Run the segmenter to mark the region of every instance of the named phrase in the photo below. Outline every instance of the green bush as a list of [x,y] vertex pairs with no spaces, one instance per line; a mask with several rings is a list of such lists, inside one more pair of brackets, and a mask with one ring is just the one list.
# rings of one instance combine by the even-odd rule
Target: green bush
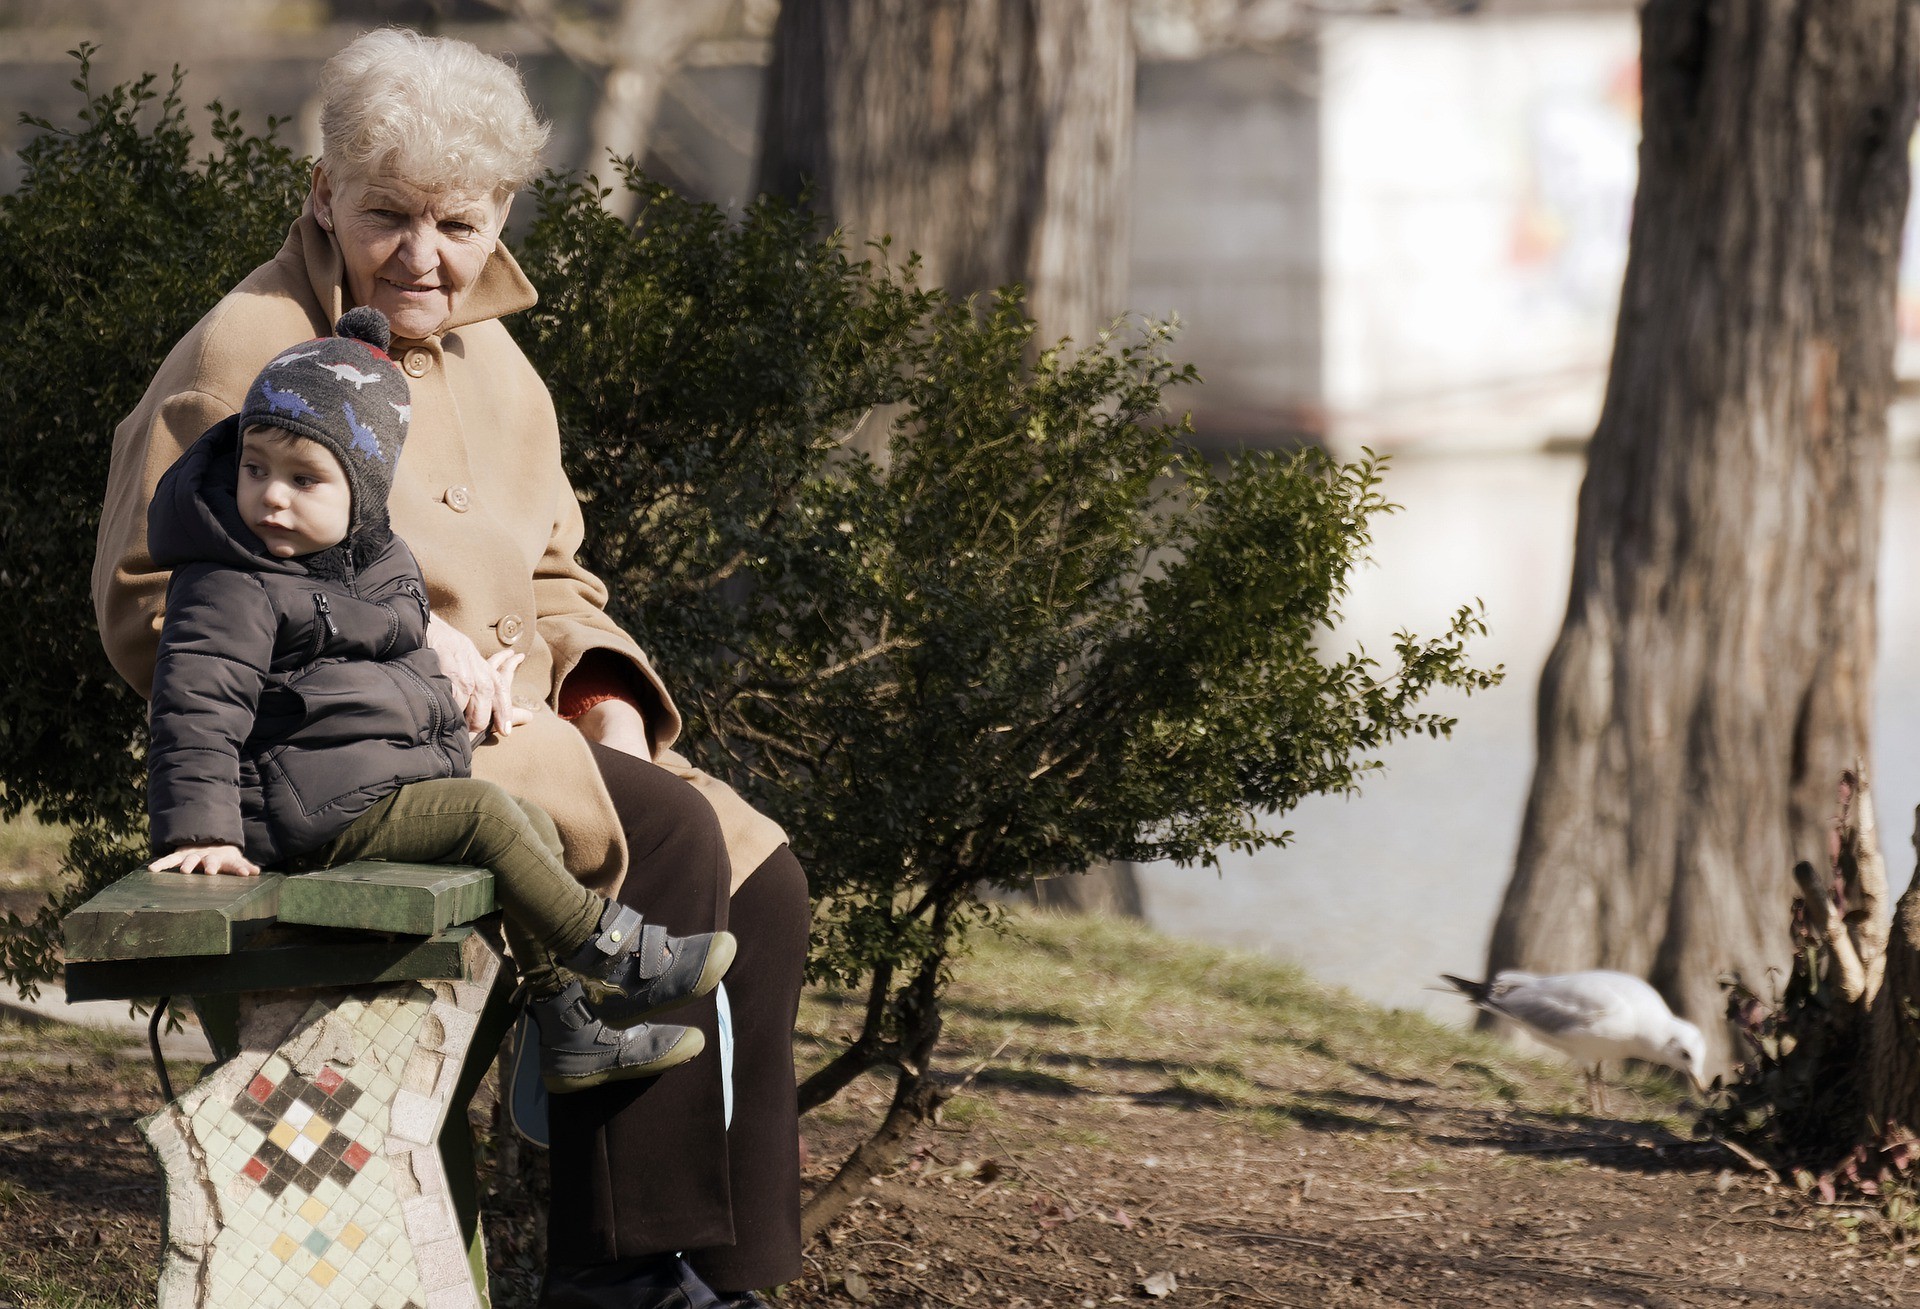
[[[1452,726],[1417,705],[1435,686],[1485,687],[1498,677],[1466,662],[1478,615],[1464,608],[1438,638],[1398,637],[1391,667],[1323,650],[1373,515],[1386,511],[1376,460],[1342,466],[1316,453],[1247,455],[1216,471],[1188,452],[1162,393],[1195,378],[1170,359],[1167,328],[1136,323],[1079,350],[1041,347],[1014,291],[978,306],[915,285],[915,264],[856,258],[792,208],[761,201],[736,223],[627,172],[644,205],[632,226],[607,216],[594,184],[553,178],[536,187],[517,253],[544,299],[509,324],[552,389],[589,525],[587,561],[611,583],[616,613],[660,659],[690,720],[689,750],[781,820],[810,871],[817,902],[812,973],[869,991],[865,1030],[808,1088],[813,1103],[876,1064],[903,1068],[894,1120],[938,1102],[928,1062],[949,961],[993,911],[982,891],[1112,858],[1199,861],[1281,839],[1261,819],[1311,794],[1351,789],[1387,740]],[[41,125],[20,191],[0,201],[0,260],[13,288],[1,372],[12,430],[0,485],[0,568],[28,617],[0,675],[0,773],[6,806],[76,823],[73,897],[125,869],[141,841],[141,710],[98,655],[85,584],[113,422],[132,407],[165,351],[219,295],[276,247],[304,188],[304,164],[220,115],[214,156],[195,162],[175,91],[156,101],[150,82],[92,93],[75,129]],[[6,923],[3,969],[18,981],[49,976],[52,920]]]
[[215,105],[214,153],[199,160],[184,116],[178,72],[163,94],[152,77],[97,93],[88,82],[88,51],[83,47],[75,86],[86,102],[70,128],[28,118],[41,131],[22,149],[23,178],[0,207],[0,413],[9,430],[0,447],[0,581],[12,606],[12,638],[0,646],[0,811],[11,818],[30,808],[48,819],[75,824],[65,891],[32,921],[9,914],[0,925],[0,974],[29,988],[56,975],[59,915],[129,867],[144,847],[144,705],[114,673],[101,650],[90,599],[89,574],[114,425],[135,405],[169,349],[226,290],[277,249],[305,191],[306,167],[272,137],[250,135]]
[[[1220,847],[1251,849],[1283,838],[1262,820],[1312,794],[1350,790],[1387,740],[1453,725],[1416,707],[1435,686],[1487,687],[1499,674],[1470,668],[1463,648],[1481,620],[1465,608],[1436,640],[1400,634],[1389,670],[1359,652],[1328,658],[1321,650],[1382,499],[1376,460],[1341,467],[1318,452],[1245,455],[1217,473],[1187,450],[1162,393],[1196,379],[1169,359],[1167,328],[1131,325],[1084,349],[1038,348],[1014,290],[982,308],[914,287],[914,267],[855,261],[787,208],[762,201],[738,224],[628,174],[643,203],[633,227],[607,216],[589,185],[549,184],[517,252],[545,298],[516,328],[555,394],[570,464],[589,513],[591,562],[611,585],[619,617],[661,656],[689,721],[689,751],[781,820],[814,881],[813,976],[868,991],[862,1033],[802,1090],[814,1105],[872,1066],[902,1069],[892,1123],[925,1115],[939,1100],[928,1066],[949,961],[995,909],[983,892],[1113,859],[1210,862]],[[850,430],[885,423],[878,459],[850,447]]]

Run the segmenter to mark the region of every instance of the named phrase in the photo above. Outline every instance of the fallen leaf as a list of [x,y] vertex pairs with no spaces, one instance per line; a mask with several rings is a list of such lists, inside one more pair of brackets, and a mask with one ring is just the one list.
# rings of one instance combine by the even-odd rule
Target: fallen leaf
[[870,1297],[871,1290],[864,1276],[856,1270],[849,1270],[843,1276],[843,1289],[848,1297],[857,1301],[864,1301]]
[[1160,1271],[1149,1276],[1140,1283],[1142,1289],[1148,1295],[1155,1298],[1163,1298],[1171,1295],[1178,1287],[1177,1277],[1170,1271]]
[[1133,1230],[1136,1225],[1135,1221],[1123,1208],[1117,1208],[1113,1211],[1112,1220],[1115,1225],[1127,1230]]

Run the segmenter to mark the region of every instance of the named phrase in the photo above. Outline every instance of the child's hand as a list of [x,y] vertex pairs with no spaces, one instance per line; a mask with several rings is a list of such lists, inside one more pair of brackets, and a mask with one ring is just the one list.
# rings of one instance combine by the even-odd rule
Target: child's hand
[[261,871],[259,867],[245,858],[241,850],[230,844],[215,845],[182,846],[150,863],[149,868],[153,871],[166,871],[174,869],[184,873],[223,874],[241,876],[258,876]]

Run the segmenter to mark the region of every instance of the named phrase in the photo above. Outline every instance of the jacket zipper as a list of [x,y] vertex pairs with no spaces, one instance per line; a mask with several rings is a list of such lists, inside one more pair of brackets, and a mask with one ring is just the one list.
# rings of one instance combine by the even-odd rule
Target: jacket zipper
[[332,615],[330,603],[326,595],[321,592],[314,592],[313,596],[316,606],[317,616],[325,634],[317,637],[315,644],[314,657],[318,656],[323,649],[328,638],[339,639],[339,632]]
[[410,579],[403,579],[400,584],[403,591],[414,599],[420,607],[423,620],[430,618],[430,608],[428,599],[421,588]]
[[449,774],[453,771],[451,759],[441,743],[442,719],[439,700],[430,683],[403,662],[395,661],[391,666],[408,677],[416,684],[426,701],[429,711],[430,746],[442,760]]

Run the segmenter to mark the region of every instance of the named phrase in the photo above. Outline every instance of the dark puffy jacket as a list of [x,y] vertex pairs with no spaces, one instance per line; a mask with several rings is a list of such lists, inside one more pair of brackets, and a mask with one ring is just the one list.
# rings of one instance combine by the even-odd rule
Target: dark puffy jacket
[[323,844],[388,793],[414,781],[469,774],[469,735],[435,655],[423,645],[429,608],[420,571],[404,541],[384,533],[352,551],[340,548],[309,558],[278,559],[264,553],[241,519],[236,498],[238,420],[230,419],[210,429],[162,478],[149,511],[149,549],[156,564],[172,569],[150,707],[149,806],[154,847],[162,852],[184,844],[234,844],[256,862],[275,864]]

